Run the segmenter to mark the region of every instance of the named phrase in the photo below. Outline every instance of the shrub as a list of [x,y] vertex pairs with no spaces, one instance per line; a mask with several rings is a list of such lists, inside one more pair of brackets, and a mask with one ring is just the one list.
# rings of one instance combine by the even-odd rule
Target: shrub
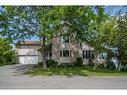
[[111,62],[106,63],[106,69],[113,70],[117,69],[116,68],[115,64],[114,63],[110,61]]
[[121,68],[120,71],[125,72],[127,72],[127,68]]
[[43,66],[43,62],[38,62],[38,66]]
[[105,68],[104,64],[98,64],[97,68],[95,69],[105,69]]
[[94,63],[89,63],[86,65],[92,68],[94,65]]
[[83,65],[83,61],[81,57],[79,57],[76,59],[75,66],[82,66]]
[[89,59],[88,62],[87,66],[90,66],[88,67],[93,68],[94,66],[94,62],[93,64],[92,59]]
[[46,63],[47,63],[47,67],[57,67],[58,64],[59,63],[54,60],[47,60]]

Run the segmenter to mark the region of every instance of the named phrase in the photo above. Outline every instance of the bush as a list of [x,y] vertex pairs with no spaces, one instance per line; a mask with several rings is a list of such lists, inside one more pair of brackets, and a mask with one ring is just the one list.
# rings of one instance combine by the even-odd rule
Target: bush
[[38,62],[38,66],[43,66],[43,62]]
[[106,69],[113,70],[117,69],[116,68],[115,64],[114,63],[110,61],[111,62],[106,63]]
[[83,65],[83,61],[81,57],[79,57],[76,59],[75,66],[82,66]]
[[94,65],[94,63],[89,63],[86,65],[92,68]]
[[47,67],[57,67],[58,64],[59,63],[54,60],[47,60],[46,63],[47,63]]
[[97,68],[95,69],[102,69],[100,70],[104,69],[105,69],[105,68],[104,64],[98,64]]
[[88,62],[87,66],[90,66],[88,67],[93,68],[94,66],[94,62],[93,64],[92,59],[89,59]]
[[127,68],[121,68],[120,71],[125,72],[127,72]]

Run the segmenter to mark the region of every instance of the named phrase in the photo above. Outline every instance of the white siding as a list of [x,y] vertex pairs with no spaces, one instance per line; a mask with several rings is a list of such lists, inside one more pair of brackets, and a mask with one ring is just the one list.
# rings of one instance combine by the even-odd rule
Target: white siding
[[71,63],[71,58],[69,57],[60,57],[60,63]]
[[42,61],[41,54],[38,50],[40,47],[41,46],[37,46],[28,45],[24,46],[19,46],[21,47],[16,49],[18,59],[18,63],[25,64],[37,64],[37,63]]
[[90,47],[90,46],[85,44],[84,42],[82,45],[82,50],[94,50],[94,48]]
[[38,51],[35,49],[18,49],[18,55],[38,55]]

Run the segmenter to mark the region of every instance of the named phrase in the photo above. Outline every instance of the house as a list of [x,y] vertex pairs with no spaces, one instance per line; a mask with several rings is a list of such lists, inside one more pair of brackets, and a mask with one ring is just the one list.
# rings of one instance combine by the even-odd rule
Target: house
[[[61,34],[67,32],[69,27],[69,25],[68,24],[64,24],[64,27],[58,31],[59,36],[55,37],[52,39],[51,43],[47,44],[45,49],[46,55],[46,60],[53,59],[59,63],[59,64],[64,63],[66,64],[76,62],[77,57],[82,57],[84,63],[88,63],[89,59],[94,59],[95,55],[94,54],[94,48],[85,43],[78,43],[73,40],[72,39],[70,35],[67,35]],[[40,43],[36,41],[25,41],[25,42],[20,44],[20,45],[16,47],[17,61],[18,63],[25,64],[37,64],[38,62],[42,62],[41,51]]]

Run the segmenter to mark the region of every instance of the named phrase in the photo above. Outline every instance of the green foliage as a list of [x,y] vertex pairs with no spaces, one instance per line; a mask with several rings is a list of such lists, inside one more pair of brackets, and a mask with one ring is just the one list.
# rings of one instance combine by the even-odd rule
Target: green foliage
[[40,30],[38,30],[38,25],[35,18],[36,18],[36,16],[30,8],[31,7],[23,6],[2,6],[2,10],[0,14],[0,19],[1,17],[0,22],[1,22],[0,24],[1,28],[0,32],[1,30],[1,36],[9,38],[9,40],[10,40],[14,43],[19,42],[25,39],[26,39],[30,38],[38,33],[36,32]]
[[7,39],[0,38],[0,65],[14,64],[16,63],[15,53],[12,49],[12,47],[10,43]]
[[79,57],[76,59],[76,63],[73,65],[78,66],[82,66],[83,65],[83,61],[81,57]]
[[93,68],[94,64],[95,63],[91,63],[91,62],[86,65],[89,66],[91,68]]
[[38,62],[38,66],[43,66],[43,62]]
[[85,66],[79,67],[74,67],[68,66],[70,67],[63,66],[62,68],[61,66],[57,68],[50,67],[46,69],[40,68],[34,68],[26,72],[26,74],[32,75],[35,76],[53,76],[53,75],[57,76],[55,75],[60,76],[65,76],[72,77],[76,75],[81,76],[127,76],[127,73],[122,71],[123,72],[119,72],[114,70],[109,70],[103,69],[105,70],[98,69],[95,71],[92,70],[92,69],[84,67]]
[[115,64],[113,62],[109,61],[110,62],[106,63],[106,69],[109,70],[115,70],[116,68]]
[[54,68],[58,66],[58,62],[57,62],[54,60],[48,60],[46,61],[47,67],[54,67]]
[[97,68],[95,69],[100,69],[101,70],[105,69],[105,64],[98,64]]
[[123,72],[127,72],[127,68],[121,68],[120,71]]

